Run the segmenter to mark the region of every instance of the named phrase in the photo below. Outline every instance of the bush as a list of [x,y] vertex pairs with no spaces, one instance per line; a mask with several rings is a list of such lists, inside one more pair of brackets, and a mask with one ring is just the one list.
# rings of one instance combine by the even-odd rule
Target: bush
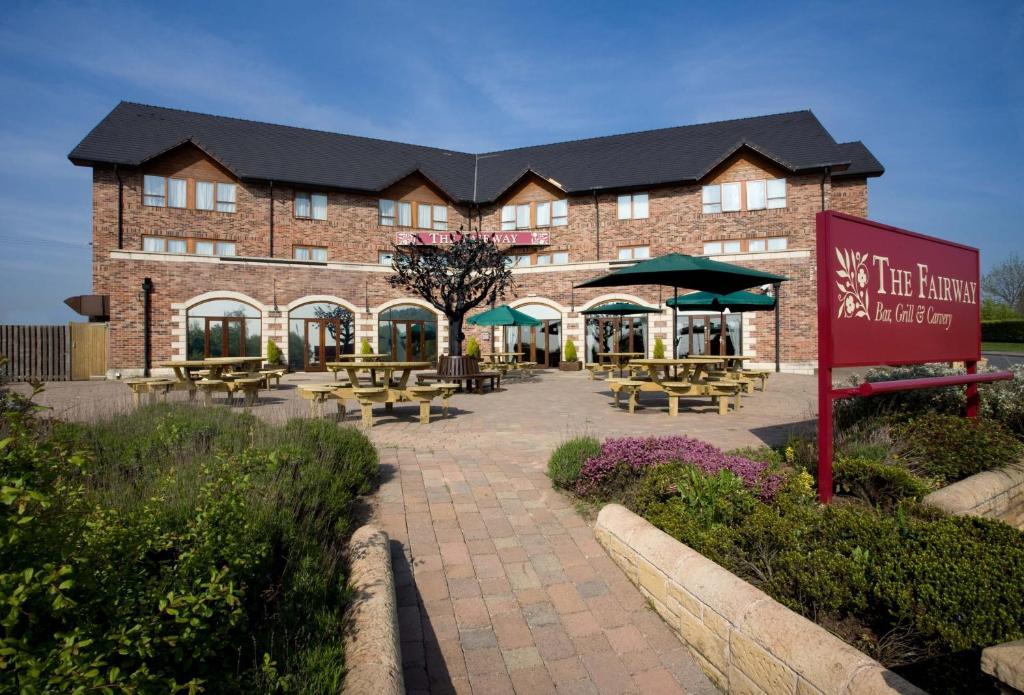
[[563,356],[563,361],[570,362],[576,362],[578,358],[576,346],[572,340],[568,339],[565,344]]
[[663,341],[661,337],[657,337],[654,344],[653,351],[653,359],[665,359],[665,346]]
[[47,423],[9,412],[0,426],[0,486],[6,490],[0,506],[0,599],[9,610],[0,625],[0,672],[24,691],[172,691],[182,688],[212,692],[337,692],[344,669],[341,635],[346,592],[341,558],[356,495],[371,491],[378,469],[375,449],[358,431],[303,419],[278,428],[228,410],[165,405],[147,407],[94,425]]
[[275,365],[281,364],[283,361],[281,351],[272,339],[267,339],[267,359],[268,363]]
[[360,353],[366,355],[374,353],[373,348],[367,338],[362,338],[360,346]]
[[571,489],[577,482],[582,467],[587,460],[600,454],[601,450],[600,442],[592,437],[577,437],[563,443],[554,451],[549,459],[548,468],[548,475],[555,486],[564,489]]
[[1024,365],[1015,365],[1010,369],[1014,374],[1014,379],[1007,381],[1000,381],[980,385],[979,389],[981,396],[982,406],[981,410],[985,417],[1000,422],[1020,440],[1024,441]]
[[990,298],[985,298],[982,303],[981,314],[982,322],[996,320],[1013,320],[1022,318],[1020,314],[1011,306],[1003,302],[994,300]]
[[988,342],[1024,343],[1024,319],[1018,318],[1013,319],[981,321],[982,341]]
[[781,476],[771,470],[769,464],[726,454],[710,444],[684,436],[641,438],[636,437],[610,438],[604,441],[600,455],[590,458],[583,467],[576,488],[577,494],[604,499],[613,498],[632,482],[638,480],[647,468],[671,462],[690,463],[706,473],[715,473],[726,468],[738,476],[747,487],[766,499],[771,499],[781,481]]
[[468,339],[465,352],[467,356],[473,357],[479,359],[481,354],[481,348],[475,336],[470,336]]
[[894,433],[899,454],[913,470],[927,477],[936,479],[944,483],[951,483],[982,471],[1000,467],[1018,460],[1024,451],[1024,447],[998,422],[984,418],[974,419],[938,414],[927,414],[909,421],[897,427]]
[[852,496],[874,507],[892,509],[901,501],[909,499],[917,501],[932,491],[933,487],[903,466],[890,464],[869,458],[853,458],[836,455],[833,466],[833,482],[834,492]]
[[[873,396],[868,398],[852,398],[835,401],[834,416],[837,430],[843,430],[863,420],[882,417],[905,419],[921,413],[963,414],[966,402],[964,386],[905,391]],[[864,380],[871,382],[953,375],[962,372],[938,365],[917,365],[905,367],[869,369]],[[861,379],[854,376],[849,383],[853,386],[860,385]]]

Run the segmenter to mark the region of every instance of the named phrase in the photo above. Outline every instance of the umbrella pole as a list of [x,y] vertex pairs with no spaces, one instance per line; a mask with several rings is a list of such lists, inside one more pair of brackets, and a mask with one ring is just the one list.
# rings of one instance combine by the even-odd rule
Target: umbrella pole
[[726,337],[725,317],[724,310],[720,315],[720,356],[725,356],[726,354],[725,335]]
[[673,359],[678,358],[677,338],[677,310],[678,288],[673,286],[672,326]]

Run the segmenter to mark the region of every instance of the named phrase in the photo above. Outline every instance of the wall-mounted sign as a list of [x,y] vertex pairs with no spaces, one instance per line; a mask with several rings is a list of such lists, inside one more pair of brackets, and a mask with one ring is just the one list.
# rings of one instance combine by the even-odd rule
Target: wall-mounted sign
[[395,244],[399,246],[420,244],[433,245],[444,245],[453,243],[456,238],[461,235],[490,240],[499,245],[526,246],[550,245],[550,231],[502,231],[492,232],[484,231],[462,232],[441,232],[425,230],[422,231],[397,232]]
[[817,215],[817,239],[819,322],[819,360],[824,367],[836,367],[976,360],[980,358],[980,286],[979,255],[977,249],[827,210]]

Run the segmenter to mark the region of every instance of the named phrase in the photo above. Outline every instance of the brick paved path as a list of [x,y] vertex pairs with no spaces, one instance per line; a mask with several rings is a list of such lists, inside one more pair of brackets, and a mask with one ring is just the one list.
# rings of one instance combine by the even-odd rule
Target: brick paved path
[[[415,406],[397,406],[392,415],[381,415],[370,434],[380,452],[385,477],[374,499],[374,515],[391,537],[399,604],[406,687],[411,692],[621,693],[716,692],[682,645],[595,541],[591,529],[565,496],[553,490],[544,473],[549,452],[561,441],[576,434],[612,435],[688,433],[727,448],[785,440],[789,432],[814,416],[814,377],[774,375],[767,391],[747,398],[742,412],[719,417],[709,405],[668,418],[664,400],[641,397],[647,407],[633,415],[612,409],[606,386],[583,375],[553,372],[493,394],[454,396],[452,417],[423,426],[417,422]],[[85,419],[130,408],[128,389],[119,383],[52,384],[39,400],[66,417]],[[307,403],[296,398],[295,382],[326,380],[321,374],[287,377],[288,385],[265,396],[253,412],[271,421],[307,415]]]

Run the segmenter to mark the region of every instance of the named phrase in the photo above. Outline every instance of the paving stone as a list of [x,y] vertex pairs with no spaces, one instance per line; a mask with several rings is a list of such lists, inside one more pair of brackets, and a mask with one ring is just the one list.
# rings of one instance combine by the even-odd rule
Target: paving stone
[[492,647],[496,647],[498,643],[495,633],[491,628],[476,628],[472,629],[460,630],[459,635],[460,644],[465,651]]

